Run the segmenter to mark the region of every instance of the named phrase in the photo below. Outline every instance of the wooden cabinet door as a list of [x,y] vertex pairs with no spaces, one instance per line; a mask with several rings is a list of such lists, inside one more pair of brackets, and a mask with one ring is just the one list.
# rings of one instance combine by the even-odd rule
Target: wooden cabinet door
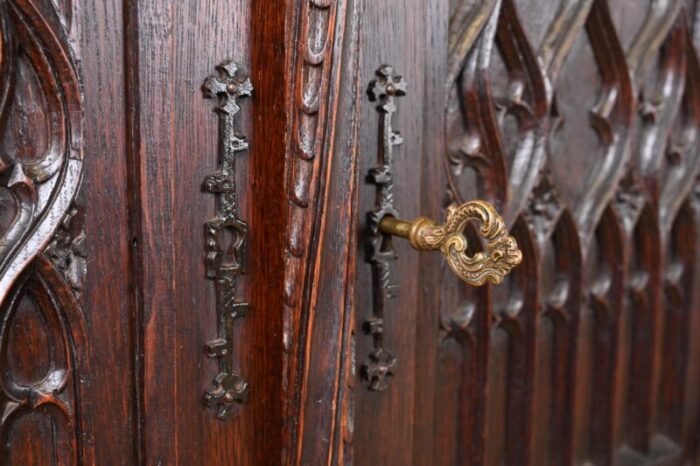
[[[415,252],[405,240],[384,241],[382,257],[361,250],[372,237],[364,216],[378,203],[374,186],[364,178],[377,163],[378,114],[374,104],[363,96],[359,119],[358,248],[350,355],[357,375],[344,391],[345,451],[357,464],[476,465],[606,465],[697,464],[698,408],[698,181],[698,54],[694,37],[696,10],[694,2],[568,1],[389,1],[364,3],[359,36],[362,52],[358,65],[365,87],[380,64],[389,63],[407,82],[405,97],[397,97],[393,124],[405,141],[394,149],[394,205],[403,217],[445,218],[447,205],[478,199],[488,200],[502,213],[523,254],[523,261],[500,286],[465,287],[437,253]],[[474,252],[482,248],[478,226],[467,234]],[[387,301],[377,316],[377,290]],[[383,260],[381,273],[373,273],[372,261]]]
[[[644,0],[0,0],[0,465],[453,465],[516,466],[699,465],[700,402],[700,242],[700,73],[696,2]],[[406,240],[377,233],[378,214],[443,221],[450,206],[478,200],[491,204],[521,251],[522,262],[498,284],[465,285],[438,252],[417,252]],[[477,221],[464,229],[470,255],[498,261],[483,239],[488,234]]]
[[[284,218],[284,114],[273,110],[284,99],[285,85],[273,86],[276,76],[285,74],[282,49],[286,7],[271,15],[274,5],[235,1],[9,0],[0,2],[0,173],[0,237],[0,465],[277,464],[283,455],[282,342]],[[252,99],[241,100],[238,115],[225,93],[232,69],[216,68],[230,59],[259,74],[249,74],[256,88],[268,88],[254,97],[262,124],[252,124]],[[206,395],[232,379],[218,379],[222,373],[242,376],[254,394],[240,410],[237,396],[223,413],[219,397]],[[230,188],[210,185],[218,170],[237,188],[236,216],[248,224],[249,236],[239,248],[228,200],[216,198]],[[278,142],[236,151],[236,171],[223,167],[235,134]],[[222,284],[238,273],[232,261],[239,259],[248,275],[235,281],[235,297]],[[247,316],[234,319],[228,312],[243,303],[251,303]],[[210,75],[224,88],[203,85]],[[279,47],[262,48],[263,37]],[[212,239],[221,219],[224,232]]]

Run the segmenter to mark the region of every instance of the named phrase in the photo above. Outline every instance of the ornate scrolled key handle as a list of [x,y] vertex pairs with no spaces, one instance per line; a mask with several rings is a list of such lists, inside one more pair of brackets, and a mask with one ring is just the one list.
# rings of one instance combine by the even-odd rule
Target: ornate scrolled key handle
[[[522,261],[522,254],[514,237],[509,235],[504,221],[492,205],[484,201],[478,200],[448,207],[446,223],[441,224],[424,217],[419,217],[412,222],[403,221],[392,216],[385,216],[379,223],[379,229],[382,233],[408,239],[413,248],[419,251],[442,251],[450,267],[460,279],[470,285],[480,286],[488,282],[499,285],[505,276]],[[467,223],[477,220],[481,225],[480,232],[487,242],[485,252],[478,252],[470,256],[467,252],[468,242],[463,233]]]

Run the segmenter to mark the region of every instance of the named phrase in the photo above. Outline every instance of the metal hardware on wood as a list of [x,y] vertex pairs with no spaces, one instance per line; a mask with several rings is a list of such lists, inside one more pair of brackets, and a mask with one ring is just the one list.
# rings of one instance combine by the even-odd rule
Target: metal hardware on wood
[[[365,323],[366,331],[373,336],[374,348],[362,367],[362,374],[370,390],[381,391],[387,389],[387,379],[393,375],[397,364],[396,358],[385,348],[384,335],[384,318],[389,308],[388,303],[396,294],[397,286],[391,283],[391,264],[397,257],[390,238],[394,236],[408,239],[413,247],[420,251],[441,250],[451,268],[466,284],[479,286],[489,282],[497,284],[517,265],[522,261],[522,254],[517,245],[515,238],[509,235],[505,223],[493,206],[484,201],[473,201],[457,206],[453,205],[448,208],[446,223],[440,225],[429,219],[421,217],[410,223],[400,219],[394,204],[393,165],[393,148],[403,143],[402,135],[392,129],[392,116],[397,111],[396,98],[406,95],[406,81],[400,76],[395,76],[392,66],[384,65],[377,72],[377,78],[370,85],[368,92],[371,101],[378,102],[380,142],[377,165],[369,171],[368,180],[376,186],[377,193],[375,207],[368,215],[369,242],[368,247],[368,260],[372,265],[374,305],[372,315]],[[480,233],[487,242],[486,251],[468,255],[467,250],[467,240],[463,233],[467,223],[472,221],[481,222]]]
[[377,166],[371,170],[368,177],[370,182],[376,185],[377,199],[375,207],[368,215],[368,225],[370,232],[368,248],[368,259],[372,266],[374,304],[372,315],[365,324],[366,331],[372,335],[374,349],[362,367],[362,375],[368,383],[368,389],[375,391],[384,391],[388,386],[388,378],[392,376],[397,364],[396,358],[385,348],[384,335],[384,317],[388,309],[388,302],[396,295],[396,286],[391,284],[391,263],[397,258],[391,242],[384,242],[384,235],[379,229],[379,221],[386,216],[399,217],[394,203],[392,172],[393,158],[393,147],[403,143],[401,135],[392,129],[392,117],[396,110],[395,98],[406,95],[406,82],[402,77],[394,75],[392,66],[384,65],[377,72],[377,79],[371,82],[368,92],[370,100],[378,102],[377,109],[380,115],[380,143]]
[[[206,405],[217,410],[217,417],[222,421],[231,415],[236,405],[244,403],[248,398],[249,385],[240,375],[234,372],[233,327],[235,320],[245,315],[250,304],[238,302],[236,287],[238,277],[244,274],[240,256],[246,243],[247,223],[239,217],[237,202],[235,160],[238,153],[248,149],[248,144],[244,137],[235,134],[235,116],[240,110],[237,100],[251,95],[253,87],[245,71],[234,61],[226,61],[216,67],[218,73],[206,79],[203,86],[205,97],[218,99],[216,110],[219,114],[220,139],[219,144],[220,169],[204,179],[204,190],[217,196],[217,216],[206,223],[206,277],[215,282],[219,337],[207,344],[209,358],[219,358],[219,371],[204,396]],[[227,237],[231,244],[223,245]]]
[[[458,205],[453,205],[448,208],[446,223],[440,225],[426,217],[420,217],[409,223],[390,216],[384,217],[379,224],[380,231],[386,234],[408,239],[413,248],[419,251],[442,251],[450,267],[460,279],[471,285],[480,286],[488,282],[499,285],[505,276],[522,261],[522,254],[518,247],[515,238],[509,235],[504,221],[492,205],[484,201],[477,200]],[[463,233],[466,224],[471,221],[481,222],[480,234],[487,240],[486,252],[476,252],[473,256],[467,255],[467,241]]]

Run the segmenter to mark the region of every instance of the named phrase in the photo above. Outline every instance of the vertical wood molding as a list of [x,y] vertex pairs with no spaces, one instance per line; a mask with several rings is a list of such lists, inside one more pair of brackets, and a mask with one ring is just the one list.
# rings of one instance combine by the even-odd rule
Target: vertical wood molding
[[292,145],[287,170],[289,207],[288,256],[285,283],[286,302],[289,307],[296,307],[301,297],[306,268],[305,261],[308,257],[308,249],[311,243],[316,207],[317,195],[321,181],[321,169],[329,130],[327,117],[328,109],[329,87],[332,81],[330,74],[336,53],[335,44],[336,26],[338,19],[338,6],[343,0],[304,0],[301,5],[298,19],[299,23],[296,35],[299,48],[295,52],[293,98]]
[[251,48],[250,77],[256,88],[251,107],[252,123],[249,178],[252,184],[250,208],[251,212],[250,255],[255,258],[255,267],[250,268],[248,280],[251,286],[249,296],[255,308],[246,319],[254,329],[255,335],[249,335],[246,344],[252,354],[258,355],[251,369],[250,380],[256,395],[250,399],[246,410],[256,422],[249,427],[251,439],[257,442],[250,455],[252,464],[283,463],[293,450],[291,409],[294,383],[289,377],[293,360],[289,350],[295,341],[288,325],[285,286],[288,263],[287,239],[289,199],[287,166],[293,158],[293,122],[296,109],[294,97],[295,74],[292,67],[296,49],[295,20],[300,1],[286,0],[279,2],[251,2]]
[[[308,0],[300,5],[295,26],[296,44],[293,66],[291,150],[287,163],[287,188],[289,201],[285,282],[285,345],[289,360],[289,407],[286,415],[292,442],[288,454],[288,464],[337,464],[350,458],[351,452],[342,447],[352,440],[347,422],[351,414],[351,320],[355,262],[357,161],[356,147],[357,109],[362,93],[357,75],[359,2],[352,0]],[[316,403],[321,398],[329,403]]]
[[174,282],[175,260],[170,242],[172,238],[174,179],[173,134],[174,128],[160,125],[162,115],[167,115],[168,102],[173,96],[173,82],[163,79],[169,74],[173,58],[171,51],[172,41],[173,5],[127,0],[124,6],[125,34],[129,39],[125,47],[127,122],[128,205],[130,210],[129,231],[131,238],[132,310],[135,321],[133,355],[137,372],[135,385],[136,421],[139,438],[138,462],[175,464],[179,461],[178,434],[178,410],[170,409],[177,398],[175,331],[177,323],[177,309],[171,287]]

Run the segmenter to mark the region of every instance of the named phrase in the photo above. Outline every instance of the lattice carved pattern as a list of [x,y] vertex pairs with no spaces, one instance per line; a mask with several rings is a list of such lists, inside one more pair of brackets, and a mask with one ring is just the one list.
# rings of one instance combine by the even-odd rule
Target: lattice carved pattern
[[75,200],[81,181],[83,166],[83,108],[76,45],[79,31],[73,23],[74,2],[64,0],[57,4],[48,0],[9,0],[0,3],[0,373],[0,458],[23,465],[27,450],[16,446],[34,444],[33,460],[50,464],[76,464],[90,461],[90,450],[80,429],[80,370],[84,369],[86,344],[84,321],[78,298],[86,275],[87,259],[84,244],[84,209]]
[[[643,2],[639,23],[625,22],[611,1],[599,0],[547,2],[512,0],[475,2],[450,1],[447,201],[477,198],[491,199],[503,210],[524,253],[523,265],[493,294],[472,296],[473,306],[454,299],[448,284],[443,292],[441,352],[447,357],[456,340],[471,363],[463,381],[439,380],[437,399],[452,399],[466,379],[481,385],[468,392],[460,391],[474,431],[485,432],[458,449],[488,464],[609,464],[613,460],[644,464],[666,460],[683,448],[684,430],[671,419],[697,419],[697,413],[683,413],[690,332],[692,301],[681,289],[697,281],[692,265],[696,247],[678,239],[696,236],[692,197],[700,162],[697,52],[692,44],[692,12],[681,2]],[[593,391],[597,394],[584,401],[575,397]],[[661,359],[661,373],[654,373],[654,361]],[[556,435],[556,445],[538,442]],[[490,316],[485,320],[479,317],[483,306]],[[489,440],[505,436],[503,445]]]

